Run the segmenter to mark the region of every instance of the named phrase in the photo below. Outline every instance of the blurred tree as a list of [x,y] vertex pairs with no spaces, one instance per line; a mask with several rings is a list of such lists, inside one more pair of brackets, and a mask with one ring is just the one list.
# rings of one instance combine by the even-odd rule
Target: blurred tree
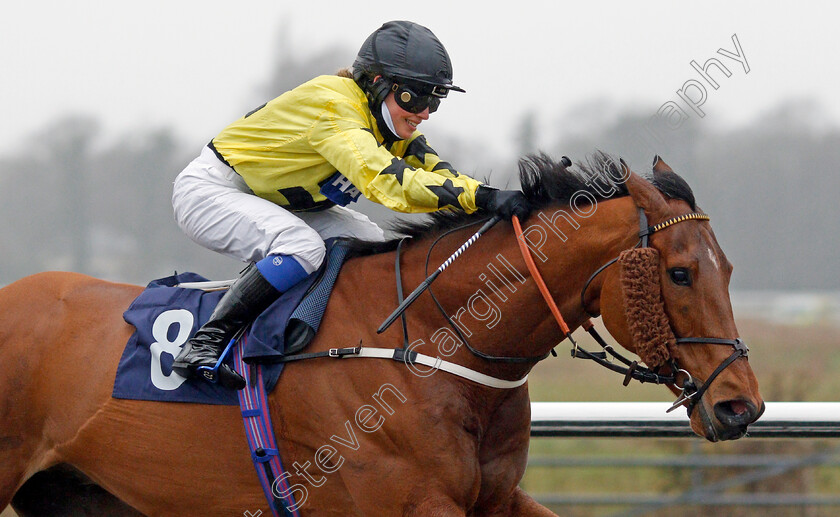
[[258,96],[257,103],[261,103],[276,97],[289,90],[319,75],[334,74],[340,69],[352,66],[357,49],[349,46],[335,46],[327,48],[316,53],[312,53],[305,49],[301,49],[290,40],[290,30],[279,30],[277,44],[277,51],[278,58],[269,70],[268,80],[258,88]]
[[90,243],[88,206],[91,200],[87,171],[91,157],[93,140],[99,129],[95,120],[82,116],[69,116],[61,119],[34,135],[19,154],[4,161],[4,180],[2,211],[5,240],[14,244],[3,249],[13,252],[13,258],[2,257],[4,261],[9,260],[14,264],[10,272],[4,269],[1,284],[23,274],[45,269],[68,269],[83,272],[88,270]]
[[102,151],[92,171],[103,194],[96,206],[95,227],[98,275],[141,282],[170,273],[177,256],[185,257],[183,242],[187,242],[174,222],[170,200],[172,181],[189,159],[183,151],[179,151],[180,144],[167,128],[138,132],[133,136],[124,138]]
[[[732,286],[742,289],[840,289],[840,278],[832,271],[840,253],[840,239],[834,227],[840,219],[840,178],[833,170],[840,157],[840,129],[819,116],[821,107],[801,102],[784,103],[748,125],[724,131],[715,131],[711,118],[690,120],[675,130],[652,125],[650,115],[656,108],[623,110],[607,102],[594,102],[573,107],[555,122],[565,136],[548,150],[557,156],[564,154],[578,162],[597,149],[625,157],[636,172],[647,173],[654,154],[659,154],[692,185],[700,206],[710,214],[719,241],[736,267]],[[0,285],[38,271],[57,269],[81,271],[114,280],[142,283],[175,271],[192,270],[213,278],[231,278],[242,265],[192,243],[174,223],[170,201],[172,180],[194,156],[169,129],[138,129],[114,143],[102,144],[99,123],[90,117],[73,116],[60,119],[34,134],[20,151],[0,159]],[[472,140],[468,133],[456,137],[433,125],[429,120],[429,143],[460,171],[499,187],[517,187],[513,157],[500,156],[481,141]],[[281,36],[277,60],[253,102],[254,106],[320,74],[329,74],[352,63],[355,48],[332,48],[307,56]],[[514,136],[520,155],[537,150],[537,119],[533,111],[522,114]],[[399,215],[364,200],[355,207],[385,224]]]
[[528,111],[522,115],[519,122],[516,126],[513,137],[517,147],[517,156],[524,156],[535,153],[539,146],[538,141],[537,117],[535,111]]
[[91,241],[89,206],[92,199],[88,175],[91,162],[91,148],[99,130],[99,123],[90,117],[78,116],[61,120],[49,129],[48,138],[44,140],[48,145],[47,154],[50,165],[58,177],[57,185],[60,190],[61,202],[63,216],[56,228],[58,236],[64,237],[71,256],[68,269],[84,273],[91,273],[90,261]]
[[[840,256],[840,241],[833,226],[840,218],[840,178],[831,172],[840,155],[840,131],[820,118],[815,124],[807,114],[823,112],[809,103],[792,102],[780,105],[752,123],[732,130],[715,131],[708,120],[690,120],[675,130],[652,124],[648,116],[628,114],[587,134],[567,138],[555,145],[556,153],[568,154],[578,160],[598,149],[625,157],[636,172],[649,173],[653,155],[658,154],[690,183],[701,208],[709,213],[719,242],[736,267],[732,285],[741,289],[840,289],[840,278],[831,273],[831,266]],[[601,117],[601,113],[593,113],[592,118]]]

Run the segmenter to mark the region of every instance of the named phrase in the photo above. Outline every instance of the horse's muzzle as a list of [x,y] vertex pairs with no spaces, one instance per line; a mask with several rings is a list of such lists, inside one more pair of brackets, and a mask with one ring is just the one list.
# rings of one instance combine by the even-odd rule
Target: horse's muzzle
[[764,411],[765,407],[763,401],[760,410],[753,402],[737,399],[735,400],[726,401],[715,403],[713,412],[719,424],[715,426],[715,433],[717,440],[730,440],[737,439],[745,435],[749,425],[756,421]]

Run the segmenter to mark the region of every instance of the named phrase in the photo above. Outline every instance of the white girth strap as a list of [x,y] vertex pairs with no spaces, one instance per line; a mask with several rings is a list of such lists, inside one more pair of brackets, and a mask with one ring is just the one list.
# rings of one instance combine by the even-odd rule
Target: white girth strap
[[[426,366],[458,376],[486,386],[501,389],[512,389],[523,385],[527,380],[527,375],[521,379],[514,381],[499,379],[441,359],[414,352],[416,356],[412,363]],[[359,353],[347,353],[348,349],[341,349],[342,353],[333,355],[332,351],[340,349],[331,349],[330,357],[341,358],[355,357],[360,358],[379,358],[395,360],[396,349],[359,347]],[[235,279],[230,280],[197,282],[179,284],[175,287],[199,289],[209,292],[228,289]],[[408,361],[404,361],[408,365]]]
[[[512,389],[523,385],[527,380],[527,375],[521,379],[513,381],[499,379],[447,361],[415,352],[416,356],[411,363],[423,365],[455,375],[489,387],[504,389]],[[360,347],[359,352],[343,355],[342,359],[355,357],[360,358],[380,358],[393,360],[397,351],[393,349]],[[404,361],[408,365],[408,360]]]
[[228,279],[230,280],[193,282],[185,282],[175,285],[174,287],[195,289],[199,289],[208,292],[228,289],[237,279]]

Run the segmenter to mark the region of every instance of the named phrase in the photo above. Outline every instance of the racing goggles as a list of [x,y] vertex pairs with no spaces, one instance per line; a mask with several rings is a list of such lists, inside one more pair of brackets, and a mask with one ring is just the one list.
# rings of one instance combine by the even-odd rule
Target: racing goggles
[[424,111],[428,108],[430,113],[434,112],[438,109],[441,99],[448,95],[448,88],[438,86],[410,87],[404,84],[394,84],[392,90],[395,95],[395,101],[400,108],[411,113],[417,114]]

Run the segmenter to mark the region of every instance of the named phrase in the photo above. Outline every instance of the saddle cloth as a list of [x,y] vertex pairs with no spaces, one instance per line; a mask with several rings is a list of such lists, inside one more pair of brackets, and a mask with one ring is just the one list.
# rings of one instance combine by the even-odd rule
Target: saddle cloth
[[[152,281],[123,314],[125,321],[135,327],[135,331],[128,341],[118,366],[112,397],[123,399],[201,403],[210,404],[239,405],[236,392],[198,379],[186,379],[171,371],[171,364],[183,345],[209,317],[224,292],[174,287],[184,282],[199,282],[207,280],[196,273],[182,273]],[[286,292],[255,320],[247,332],[247,337],[235,346],[243,346],[242,356],[245,361],[267,363],[263,369],[266,391],[271,392],[285,364],[272,363],[272,359],[296,352],[306,346],[317,332],[333,286],[347,253],[346,243],[339,239],[329,239],[327,243],[327,258],[320,269]],[[229,356],[226,362],[233,365]]]

